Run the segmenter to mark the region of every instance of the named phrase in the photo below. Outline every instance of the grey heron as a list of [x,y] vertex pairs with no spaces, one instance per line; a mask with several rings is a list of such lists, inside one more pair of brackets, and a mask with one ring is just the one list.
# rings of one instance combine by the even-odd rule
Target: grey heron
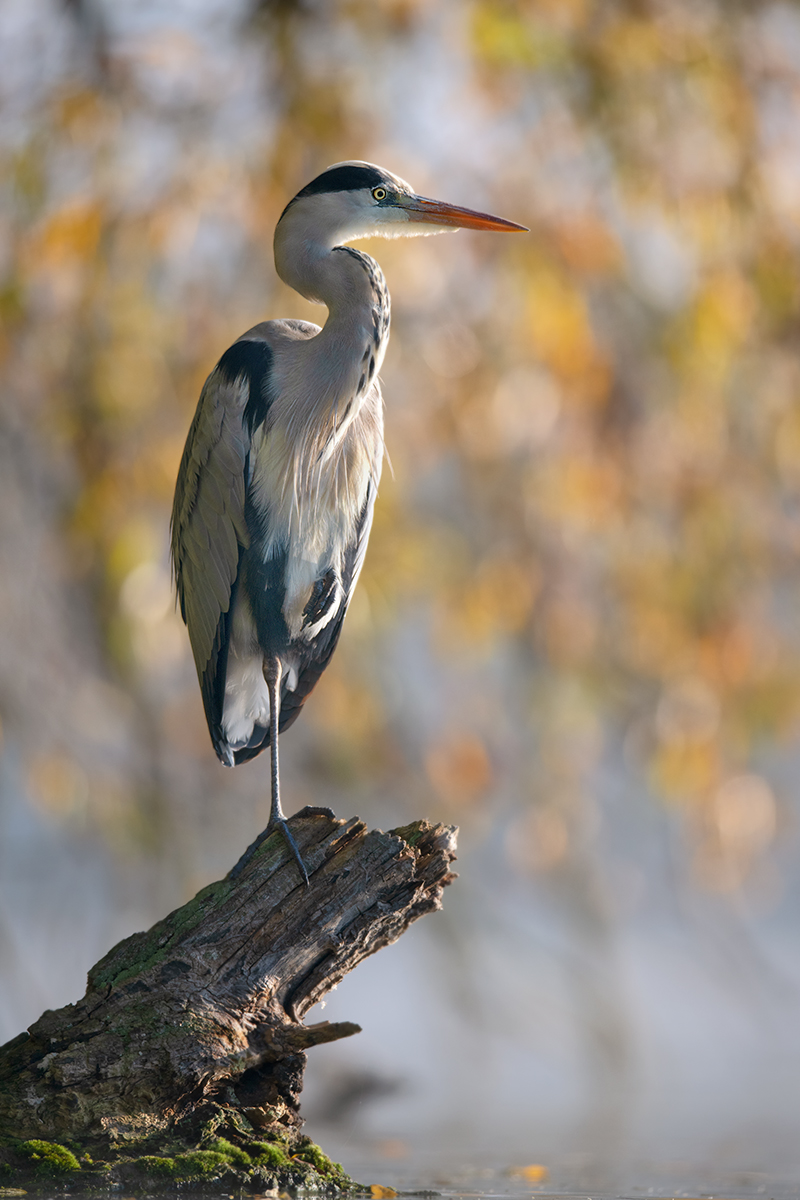
[[436,233],[457,228],[523,232],[526,227],[486,214],[418,196],[405,181],[368,162],[348,161],[330,166],[289,201],[277,224],[274,240],[275,267],[280,278],[307,299],[328,307],[324,328],[301,320],[269,320],[250,328],[222,356],[203,387],[178,471],[171,525],[171,552],[181,614],[187,625],[211,740],[219,760],[228,767],[245,762],[271,746],[271,807],[268,827],[233,870],[239,870],[261,840],[280,828],[307,884],[307,870],[281,810],[277,738],[294,722],[333,654],[365,555],[384,451],[381,389],[377,377],[388,343],[390,302],[384,277],[376,260],[347,244],[358,238]]

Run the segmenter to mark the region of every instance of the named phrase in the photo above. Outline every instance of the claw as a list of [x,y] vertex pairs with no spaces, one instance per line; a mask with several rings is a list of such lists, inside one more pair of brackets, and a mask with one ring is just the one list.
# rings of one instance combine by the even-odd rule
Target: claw
[[309,876],[298,847],[285,819],[280,818],[274,822],[281,830],[295,858],[306,885],[309,886]]
[[309,886],[309,876],[298,847],[285,819],[279,818],[270,821],[268,825],[249,846],[229,873],[227,878],[236,879],[261,845],[272,833],[279,829],[290,849],[297,863],[306,886]]

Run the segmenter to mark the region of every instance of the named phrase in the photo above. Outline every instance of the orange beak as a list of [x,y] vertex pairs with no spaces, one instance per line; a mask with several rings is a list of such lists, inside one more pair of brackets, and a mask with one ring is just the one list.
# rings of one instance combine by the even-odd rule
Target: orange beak
[[425,223],[441,227],[468,228],[480,230],[501,232],[528,231],[526,227],[489,214],[418,196],[410,196],[402,204],[403,210],[407,212],[409,221]]

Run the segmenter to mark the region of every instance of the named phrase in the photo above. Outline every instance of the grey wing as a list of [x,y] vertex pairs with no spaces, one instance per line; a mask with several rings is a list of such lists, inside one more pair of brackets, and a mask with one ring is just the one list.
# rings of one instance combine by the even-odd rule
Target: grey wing
[[171,523],[171,552],[180,608],[187,626],[212,739],[216,746],[215,727],[219,724],[224,693],[230,614],[242,551],[249,543],[244,513],[250,442],[248,415],[253,381],[245,370],[234,373],[226,369],[227,352],[205,383],[191,427],[178,473]]
[[[353,541],[347,549],[342,577],[345,598],[336,616],[315,640],[305,647],[298,668],[298,677],[295,689],[282,688],[279,727],[281,733],[291,726],[301,713],[304,703],[318,682],[330,661],[338,642],[349,603],[363,563],[372,522],[378,480],[374,479],[369,482],[367,493]],[[233,759],[236,765],[251,760],[270,744],[269,730],[257,726],[258,735],[253,744],[233,750]]]

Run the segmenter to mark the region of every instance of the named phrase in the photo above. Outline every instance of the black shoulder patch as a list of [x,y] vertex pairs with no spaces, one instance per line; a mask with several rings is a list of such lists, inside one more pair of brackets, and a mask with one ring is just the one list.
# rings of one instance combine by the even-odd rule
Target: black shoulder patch
[[270,394],[270,380],[272,361],[272,351],[264,341],[242,340],[233,344],[222,356],[217,365],[217,369],[229,384],[242,377],[247,379],[249,386],[249,395],[244,412],[244,420],[251,437],[256,427],[265,420],[272,398]]
[[383,172],[373,166],[343,165],[328,170],[319,175],[298,193],[295,199],[315,194],[371,188],[381,185],[386,186],[388,182]]

